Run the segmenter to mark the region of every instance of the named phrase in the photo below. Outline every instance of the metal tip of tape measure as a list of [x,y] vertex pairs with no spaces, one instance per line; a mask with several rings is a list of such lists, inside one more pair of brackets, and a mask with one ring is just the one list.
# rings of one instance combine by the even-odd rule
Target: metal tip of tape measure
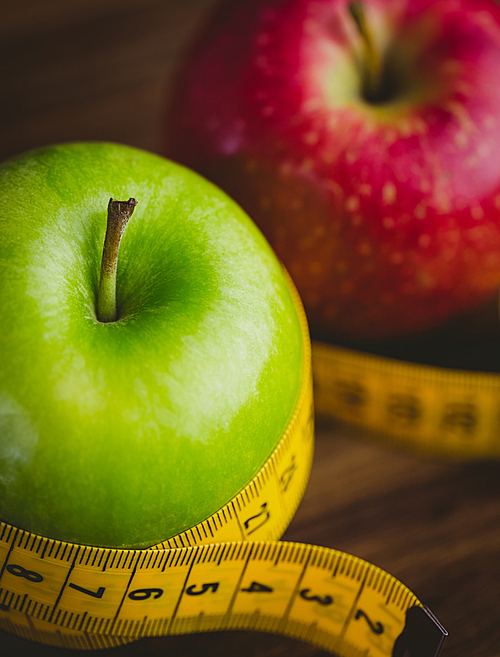
[[403,631],[396,641],[392,653],[392,657],[438,657],[446,637],[448,633],[433,614],[427,607],[414,606],[409,608],[406,614],[406,623]]

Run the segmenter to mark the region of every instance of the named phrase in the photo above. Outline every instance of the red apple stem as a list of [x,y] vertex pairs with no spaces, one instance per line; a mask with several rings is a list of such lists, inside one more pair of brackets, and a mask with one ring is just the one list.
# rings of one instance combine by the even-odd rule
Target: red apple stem
[[380,92],[381,86],[381,76],[382,70],[381,59],[373,38],[373,35],[366,17],[364,6],[362,0],[354,0],[349,3],[348,8],[362,38],[364,46],[364,62],[365,66],[364,75],[364,95],[367,100],[376,100]]
[[126,201],[119,201],[111,198],[108,204],[107,219],[107,227],[103,250],[101,266],[97,308],[97,317],[99,321],[104,323],[117,321],[116,293],[116,276],[119,246],[127,224],[134,211],[137,202],[133,197]]

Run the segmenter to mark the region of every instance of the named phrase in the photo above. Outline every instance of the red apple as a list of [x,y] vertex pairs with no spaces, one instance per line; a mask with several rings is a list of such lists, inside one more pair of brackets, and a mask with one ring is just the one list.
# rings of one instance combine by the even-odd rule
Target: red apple
[[472,311],[494,295],[500,280],[500,6],[493,0],[364,0],[364,25],[357,25],[346,0],[242,0],[226,3],[196,43],[179,75],[169,120],[168,155],[201,172],[227,190],[257,222],[296,281],[315,334],[361,339],[403,336],[439,326],[449,319]]

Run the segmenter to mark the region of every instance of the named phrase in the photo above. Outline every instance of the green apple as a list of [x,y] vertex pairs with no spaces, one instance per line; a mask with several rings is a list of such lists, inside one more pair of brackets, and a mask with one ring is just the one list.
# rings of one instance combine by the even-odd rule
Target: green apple
[[[117,144],[83,143],[47,147],[12,159],[0,166],[0,309],[0,518],[21,528],[53,538],[92,545],[141,548],[164,540],[207,518],[243,488],[269,457],[290,421],[302,385],[304,347],[299,315],[286,276],[270,247],[246,214],[217,187],[185,168],[153,154]],[[116,318],[107,322],[98,320],[99,278],[109,197],[138,201],[121,241],[116,280]]]

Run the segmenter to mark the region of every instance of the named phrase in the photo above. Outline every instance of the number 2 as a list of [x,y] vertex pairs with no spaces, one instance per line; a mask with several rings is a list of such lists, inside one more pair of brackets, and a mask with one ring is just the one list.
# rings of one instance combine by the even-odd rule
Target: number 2
[[379,622],[373,623],[367,614],[362,609],[358,609],[355,616],[355,620],[359,620],[362,616],[365,619],[372,632],[376,634],[381,634],[385,631],[383,625]]

